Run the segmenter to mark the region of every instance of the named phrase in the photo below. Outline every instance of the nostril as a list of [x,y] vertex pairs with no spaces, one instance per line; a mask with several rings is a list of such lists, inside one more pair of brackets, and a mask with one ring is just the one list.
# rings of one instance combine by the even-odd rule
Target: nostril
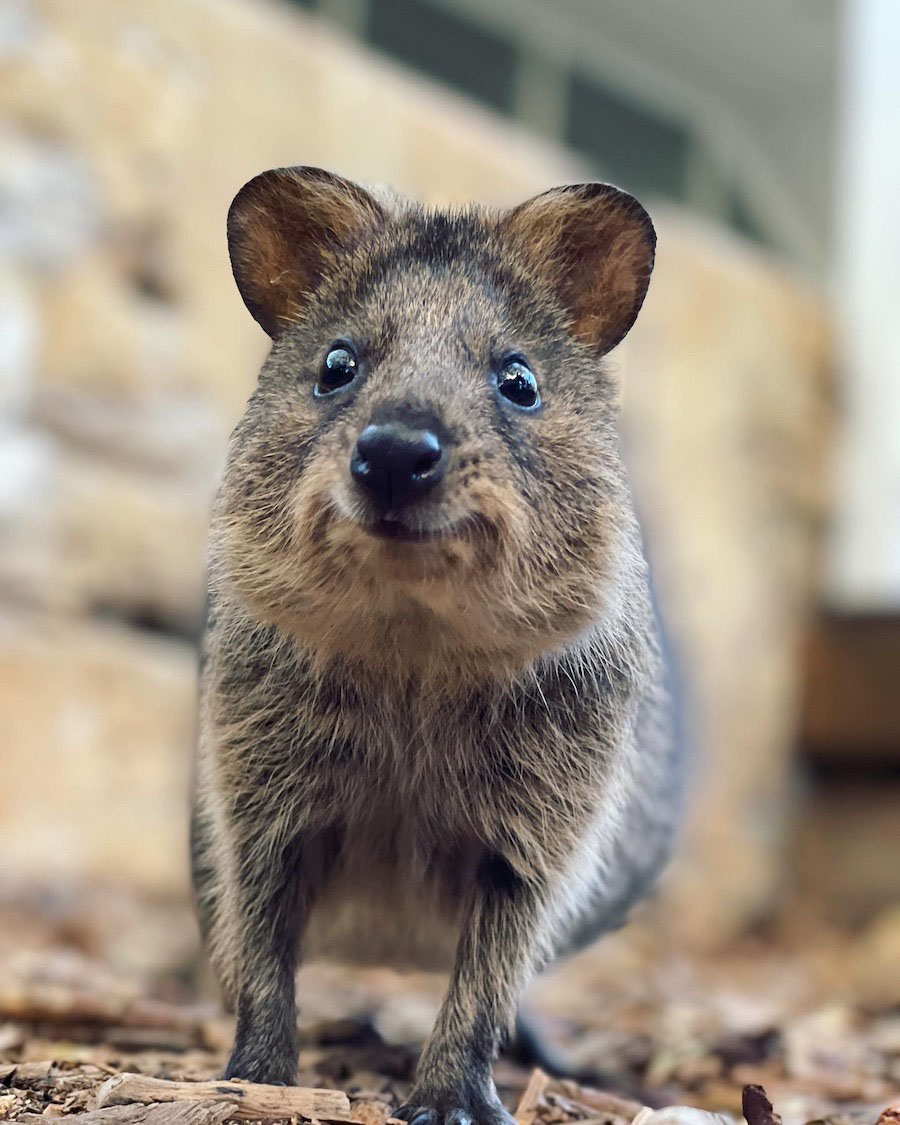
[[413,468],[413,472],[415,476],[424,476],[433,469],[438,459],[429,454],[418,461]]
[[436,436],[428,431],[421,435],[422,448],[418,458],[412,466],[413,475],[417,477],[424,477],[435,469],[441,461],[442,449]]

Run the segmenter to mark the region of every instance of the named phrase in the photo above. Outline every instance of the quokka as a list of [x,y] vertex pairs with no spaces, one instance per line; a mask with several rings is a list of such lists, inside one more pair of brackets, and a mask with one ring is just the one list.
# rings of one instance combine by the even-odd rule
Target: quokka
[[617,383],[601,359],[629,332],[644,299],[654,259],[655,233],[646,211],[629,194],[598,182],[553,189],[510,210],[430,210],[311,167],[263,172],[239,192],[227,218],[230,254],[240,295],[273,342],[244,416],[233,433],[211,528],[208,623],[202,657],[201,723],[192,826],[194,892],[203,936],[226,998],[237,1009],[237,1032],[227,1076],[288,1085],[297,1079],[295,976],[299,956],[450,968],[449,990],[418,1066],[413,1096],[400,1114],[416,1125],[493,1125],[508,1122],[490,1074],[526,982],[544,963],[621,924],[629,908],[651,885],[670,853],[678,814],[681,769],[664,660],[645,559],[617,439]]

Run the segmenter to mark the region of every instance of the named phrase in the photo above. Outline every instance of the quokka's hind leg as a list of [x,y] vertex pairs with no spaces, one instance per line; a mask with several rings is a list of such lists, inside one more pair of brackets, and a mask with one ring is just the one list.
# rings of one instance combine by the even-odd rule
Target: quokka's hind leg
[[596,1086],[638,1099],[644,1096],[642,1091],[624,1075],[604,1066],[600,1059],[596,1063],[573,1060],[568,1052],[547,1041],[537,1020],[533,1017],[520,1011],[516,1018],[515,1031],[504,1052],[507,1057],[526,1069],[540,1068],[555,1078],[570,1079],[583,1084]]
[[568,1063],[555,1048],[546,1041],[536,1020],[520,1009],[516,1016],[514,1031],[504,1049],[504,1055],[516,1063],[527,1069],[538,1067],[555,1077],[578,1077]]
[[[622,1085],[621,1078],[604,1069],[601,1060],[592,1065],[574,1060],[566,1049],[548,1041],[538,1017],[525,1006],[520,1006],[517,1012],[513,1034],[505,1048],[505,1053],[514,1061],[527,1068],[538,1067],[555,1077],[565,1078],[627,1092]],[[580,949],[605,933],[620,928],[627,920],[627,910],[620,909],[618,903],[610,906],[596,905],[587,911],[588,919],[581,919],[584,929],[566,943],[570,952]]]

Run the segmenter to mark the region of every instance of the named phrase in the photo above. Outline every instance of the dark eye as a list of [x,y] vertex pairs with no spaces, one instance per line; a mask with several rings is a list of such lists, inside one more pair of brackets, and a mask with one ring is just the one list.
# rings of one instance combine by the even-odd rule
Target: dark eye
[[498,373],[497,380],[498,389],[502,395],[515,405],[522,409],[532,409],[538,406],[541,401],[535,376],[523,360],[515,358],[507,361]]
[[350,346],[346,344],[339,343],[332,346],[324,359],[315,388],[315,395],[323,395],[328,394],[352,382],[358,371],[358,362]]

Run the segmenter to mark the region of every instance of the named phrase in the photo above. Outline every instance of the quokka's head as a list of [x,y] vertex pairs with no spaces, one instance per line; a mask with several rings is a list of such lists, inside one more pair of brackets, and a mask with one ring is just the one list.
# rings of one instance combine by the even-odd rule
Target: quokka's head
[[233,436],[214,529],[214,568],[256,616],[298,636],[313,652],[375,661],[426,659],[428,651],[509,668],[565,641],[604,613],[632,540],[631,513],[616,441],[616,388],[600,359],[628,333],[643,301],[653,264],[655,235],[648,215],[632,197],[608,185],[593,183],[557,188],[504,213],[475,208],[455,212],[427,211],[313,167],[269,170],[248,183],[233,202],[227,226],[233,271],[246,306],[274,341],[246,413]]

